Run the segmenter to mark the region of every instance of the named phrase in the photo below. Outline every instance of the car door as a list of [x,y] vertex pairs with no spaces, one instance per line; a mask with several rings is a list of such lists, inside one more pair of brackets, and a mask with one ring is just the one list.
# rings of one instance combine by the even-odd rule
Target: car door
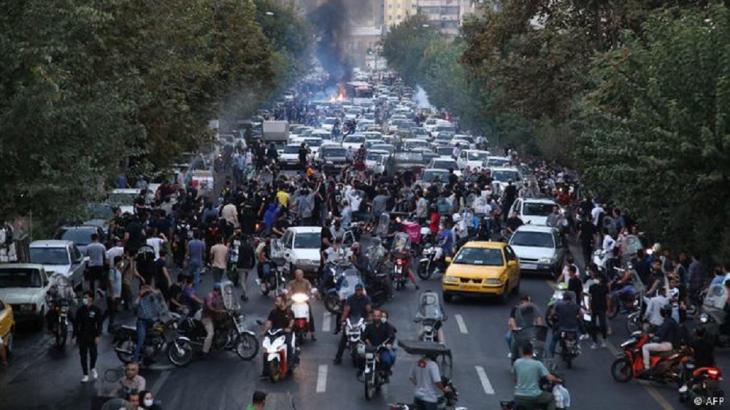
[[519,283],[520,275],[520,271],[518,262],[517,257],[510,245],[504,247],[506,259],[509,278],[510,282],[515,286]]
[[522,200],[520,199],[516,199],[509,211],[508,216],[512,215],[514,212],[518,212],[517,213],[522,220],[523,215],[522,214]]

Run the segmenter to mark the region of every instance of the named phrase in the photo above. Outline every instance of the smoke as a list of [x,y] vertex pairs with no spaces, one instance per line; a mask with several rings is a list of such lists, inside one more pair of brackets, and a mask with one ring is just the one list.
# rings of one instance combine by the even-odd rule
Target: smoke
[[317,7],[309,7],[307,14],[308,19],[316,32],[317,40],[315,51],[317,57],[334,82],[350,80],[352,68],[345,50],[353,20],[362,21],[368,17],[372,11],[371,0],[327,0]]
[[432,107],[428,99],[428,96],[426,92],[421,86],[417,86],[416,88],[416,92],[414,96],[414,100],[419,108],[432,108]]

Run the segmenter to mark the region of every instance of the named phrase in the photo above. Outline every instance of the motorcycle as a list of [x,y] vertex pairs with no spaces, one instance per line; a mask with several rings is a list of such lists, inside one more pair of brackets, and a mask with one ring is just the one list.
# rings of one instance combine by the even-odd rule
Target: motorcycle
[[273,290],[275,295],[280,295],[286,286],[285,276],[286,264],[281,264],[277,265],[272,262],[266,261],[263,266],[262,269],[263,274],[261,279],[257,279],[257,283],[259,284],[262,295],[266,296]]
[[422,252],[423,257],[419,261],[417,273],[419,277],[423,280],[428,280],[436,272],[440,270],[441,266],[439,266],[441,261],[436,259],[438,251],[438,247],[429,243],[430,244],[426,244]]
[[[295,359],[288,357],[288,351],[286,341],[286,336],[283,329],[269,329],[265,336],[262,345],[264,352],[264,367],[272,383],[276,383],[282,379],[293,370]],[[291,334],[292,351],[296,350],[296,336]]]
[[444,313],[438,294],[432,291],[424,291],[419,297],[419,305],[414,322],[421,323],[421,327],[418,340],[426,342],[445,343],[441,338],[439,330],[443,323],[447,318]]
[[400,256],[397,256],[393,267],[392,280],[393,285],[395,290],[399,290],[404,289],[408,280],[408,270],[409,258]]
[[614,380],[624,383],[630,381],[633,377],[665,383],[677,383],[680,379],[680,364],[688,359],[691,355],[691,351],[685,347],[678,351],[656,352],[652,352],[650,359],[650,364],[651,372],[645,372],[642,354],[642,348],[645,344],[651,342],[648,333],[637,331],[630,338],[622,343],[620,347],[623,349],[623,355],[615,360],[611,366],[611,373]]
[[720,326],[726,319],[727,313],[723,310],[727,296],[723,285],[714,285],[709,288],[703,300],[702,312],[699,316],[699,326],[706,328],[706,335],[717,347],[730,347],[730,335],[723,334],[720,330]]
[[682,379],[685,381],[679,390],[679,401],[683,403],[690,403],[694,404],[694,408],[701,409],[715,407],[718,403],[707,399],[724,398],[724,392],[720,389],[719,384],[723,379],[720,369],[716,367],[704,367],[696,368],[693,362],[687,362],[682,367]]
[[[254,333],[244,327],[245,315],[238,315],[233,311],[227,309],[226,317],[214,323],[215,329],[213,340],[211,347],[211,351],[218,351],[233,350],[241,359],[249,361],[255,357],[259,349],[259,343]],[[206,332],[199,316],[200,310],[195,318],[188,318],[183,320],[180,324],[178,328],[181,333],[189,342],[195,351],[201,351],[206,337]]]
[[349,317],[346,320],[344,328],[346,339],[346,349],[350,351],[352,360],[353,366],[357,367],[358,363],[358,359],[362,352],[365,346],[364,342],[362,340],[362,334],[366,326],[364,318]]
[[390,348],[385,344],[374,347],[370,346],[365,347],[364,351],[365,365],[362,378],[364,385],[366,400],[370,401],[385,383],[386,385],[388,376],[385,370],[379,368],[379,354],[382,350]]
[[306,340],[306,335],[309,334],[310,326],[309,320],[310,314],[310,310],[308,302],[309,300],[309,296],[303,293],[296,293],[291,296],[292,305],[291,303],[291,309],[294,315],[294,325],[292,330],[297,339],[303,344]]
[[50,304],[53,312],[52,319],[49,324],[49,329],[55,340],[55,347],[62,348],[65,346],[67,339],[69,327],[69,301],[65,298],[63,299],[53,300]]
[[357,269],[352,266],[348,261],[337,263],[328,263],[325,267],[323,282],[324,296],[324,306],[329,312],[337,314],[342,312],[346,299],[355,293],[355,286],[358,284],[364,284]]
[[[152,362],[160,355],[165,354],[171,363],[177,366],[186,366],[193,358],[193,347],[189,338],[178,335],[178,316],[171,313],[173,318],[163,322],[159,321],[150,326],[145,337],[144,345],[141,350],[143,362]],[[132,362],[137,343],[137,335],[136,326],[123,325],[113,330],[113,342],[114,350],[119,360],[126,364]]]
[[395,290],[399,290],[404,289],[408,280],[409,280],[411,243],[410,238],[407,233],[399,232],[394,235],[394,237],[391,252],[394,258],[393,269],[391,277],[393,286]]
[[577,331],[560,331],[559,348],[559,353],[561,358],[566,364],[567,368],[572,368],[572,361],[579,356],[581,352],[581,349],[579,344]]

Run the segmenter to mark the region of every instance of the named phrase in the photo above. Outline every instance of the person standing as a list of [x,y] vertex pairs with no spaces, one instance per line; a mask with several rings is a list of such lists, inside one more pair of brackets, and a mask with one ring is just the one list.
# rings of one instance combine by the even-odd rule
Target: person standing
[[210,261],[211,263],[214,281],[215,283],[219,283],[222,279],[226,269],[227,268],[228,254],[229,251],[227,246],[223,242],[223,238],[219,237],[216,245],[212,246],[210,250]]
[[220,284],[216,283],[211,291],[204,300],[202,316],[201,322],[205,328],[206,334],[202,350],[203,355],[208,355],[213,341],[215,329],[215,321],[222,317],[226,312],[223,302]]
[[167,301],[169,299],[169,288],[172,283],[171,277],[166,265],[166,258],[167,252],[162,248],[159,252],[159,256],[155,263],[155,277],[154,279],[155,287],[160,290],[160,291]]
[[96,281],[102,281],[106,256],[106,249],[103,244],[100,243],[98,234],[94,233],[91,236],[91,243],[85,248],[85,256],[89,257],[86,275],[87,285],[87,289],[93,293],[95,291]]
[[122,294],[122,273],[121,268],[124,268],[123,258],[119,256],[114,257],[112,266],[109,272],[109,280],[107,296],[107,313],[108,317],[107,332],[111,333],[111,331],[121,298]]
[[203,264],[204,255],[206,246],[204,241],[201,240],[200,232],[197,229],[194,233],[194,239],[188,242],[187,249],[186,258],[188,261],[189,275],[193,277],[196,288],[200,285],[200,275]]
[[100,340],[102,329],[102,322],[103,318],[101,310],[93,304],[94,292],[86,291],[83,296],[83,303],[76,313],[73,329],[73,338],[76,339],[79,348],[81,364],[83,375],[81,382],[85,383],[89,381],[89,368],[91,368],[91,376],[95,380],[99,377],[95,368],[97,357],[97,346]]
[[[591,349],[597,348],[598,334],[600,332],[602,337],[600,347],[606,348],[607,328],[606,314],[607,310],[609,291],[607,284],[607,279],[603,274],[597,276],[598,281],[589,287],[588,292],[590,295],[590,308],[592,325],[591,330],[592,342]],[[595,270],[591,274],[596,276]]]

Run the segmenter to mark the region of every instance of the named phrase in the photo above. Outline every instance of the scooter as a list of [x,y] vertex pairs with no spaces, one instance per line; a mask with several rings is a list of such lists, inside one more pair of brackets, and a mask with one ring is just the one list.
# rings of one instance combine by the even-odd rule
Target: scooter
[[642,354],[642,347],[651,340],[648,333],[637,331],[627,340],[620,345],[623,350],[623,356],[616,359],[611,366],[611,373],[613,378],[618,382],[624,383],[629,381],[635,377],[648,380],[656,381],[662,383],[677,383],[680,379],[680,364],[687,361],[692,354],[689,348],[685,347],[677,351],[657,352],[652,352],[650,359],[651,372],[645,372]]
[[291,308],[294,315],[294,325],[292,330],[297,339],[303,344],[306,340],[307,333],[309,335],[310,325],[309,320],[310,314],[310,310],[308,302],[310,297],[304,293],[296,293],[291,296],[292,303]]
[[705,367],[695,368],[695,364],[691,362],[683,363],[682,370],[682,379],[685,381],[679,389],[679,401],[685,403],[690,403],[694,405],[694,408],[700,409],[716,407],[721,402],[715,401],[719,398],[724,398],[724,392],[720,389],[719,383],[723,380],[721,370],[717,367]]
[[[283,379],[293,370],[294,358],[288,357],[285,331],[282,329],[269,329],[265,336],[262,345],[264,353],[264,367],[265,371],[268,375],[271,382],[275,383]],[[292,351],[296,350],[296,336],[291,334]]]

